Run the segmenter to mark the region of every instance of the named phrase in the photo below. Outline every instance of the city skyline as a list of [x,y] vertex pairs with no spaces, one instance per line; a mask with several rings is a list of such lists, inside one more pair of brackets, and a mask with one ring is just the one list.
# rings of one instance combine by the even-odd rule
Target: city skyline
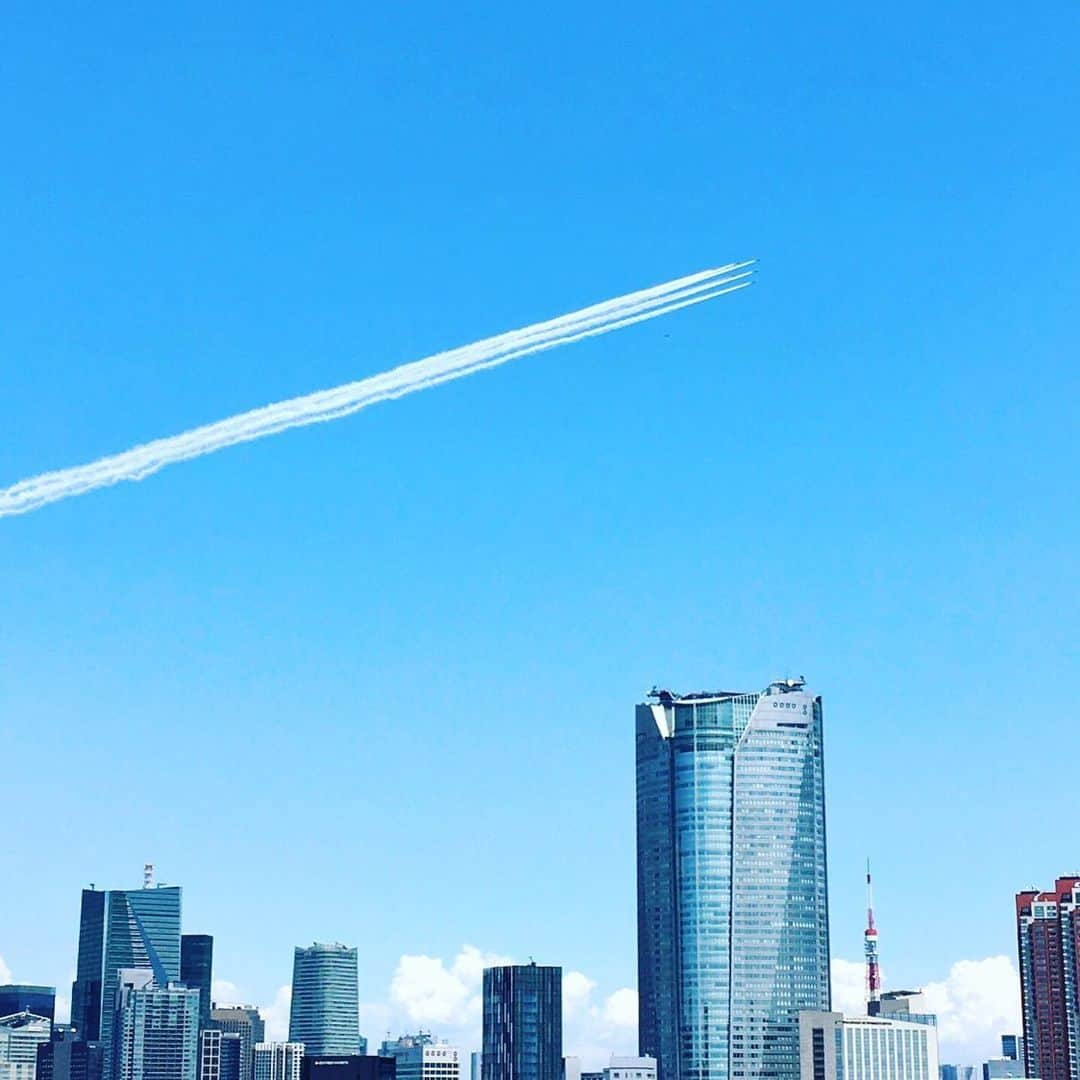
[[633,1051],[636,932],[633,751],[626,711],[653,687],[761,686],[805,673],[827,702],[828,874],[834,997],[861,997],[865,858],[872,858],[884,988],[932,987],[944,1061],[976,1064],[1017,1021],[1015,893],[1079,868],[1066,828],[1031,827],[1033,792],[1043,823],[1070,820],[1077,684],[1076,303],[1080,273],[1075,126],[1080,28],[1075,4],[933,3],[803,5],[469,4],[191,4],[181,9],[23,5],[10,23],[1,98],[9,166],[0,172],[0,486],[380,372],[447,347],[735,258],[758,258],[754,288],[368,410],[355,421],[309,426],[0,521],[0,703],[4,804],[21,811],[0,876],[0,973],[70,995],[82,887],[133,887],[145,861],[184,890],[183,930],[213,936],[218,998],[262,1005],[278,1031],[297,944],[339,940],[357,949],[364,1034],[429,1027],[459,1042],[475,1030],[484,958],[563,965],[568,1043]]

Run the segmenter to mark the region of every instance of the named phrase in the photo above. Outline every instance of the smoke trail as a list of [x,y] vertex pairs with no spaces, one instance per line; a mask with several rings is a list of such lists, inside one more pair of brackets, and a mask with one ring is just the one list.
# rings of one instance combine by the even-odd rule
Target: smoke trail
[[299,426],[336,420],[380,401],[393,399],[525,356],[615,330],[741,289],[750,283],[750,261],[707,270],[622,296],[552,319],[433,355],[348,384],[275,403],[169,437],[159,439],[84,465],[40,474],[0,490],[0,517],[23,514],[52,502],[127,480],[138,481],[168,465]]

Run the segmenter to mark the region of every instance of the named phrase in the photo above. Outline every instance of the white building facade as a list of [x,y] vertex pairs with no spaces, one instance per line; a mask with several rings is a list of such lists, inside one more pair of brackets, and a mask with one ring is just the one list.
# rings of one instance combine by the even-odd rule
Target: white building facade
[[939,1061],[936,1022],[911,1022],[876,1016],[845,1018],[840,1013],[803,1011],[799,1019],[801,1080],[939,1080]]
[[253,1066],[254,1080],[300,1080],[302,1061],[306,1045],[301,1042],[260,1042],[253,1046]]

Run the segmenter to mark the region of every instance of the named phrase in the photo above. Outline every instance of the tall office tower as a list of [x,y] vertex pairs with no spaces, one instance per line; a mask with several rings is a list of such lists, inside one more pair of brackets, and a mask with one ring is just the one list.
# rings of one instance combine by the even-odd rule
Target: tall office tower
[[830,1009],[828,914],[821,699],[808,693],[801,679],[773,683],[762,693],[717,692],[682,695],[656,690],[636,711],[639,1053],[657,1058],[660,1080],[738,1080],[760,1077],[793,1080],[799,1075],[798,1013],[805,1009]]
[[396,1080],[463,1080],[461,1073],[462,1052],[444,1041],[435,1041],[430,1033],[420,1032],[414,1035],[404,1035],[393,1041],[385,1040],[380,1047],[380,1057],[393,1057],[396,1064]]
[[259,1042],[254,1047],[254,1080],[300,1080],[302,1059],[305,1050],[303,1043],[287,1042]]
[[256,1008],[249,1006],[234,1006],[212,1007],[208,1027],[224,1032],[238,1034],[241,1038],[241,1072],[243,1080],[251,1080],[253,1073],[253,1050],[254,1046],[265,1041],[265,1024]]
[[115,1037],[113,1043],[113,1069],[111,1075],[117,1080],[198,1080],[198,1050],[199,993],[174,980],[162,985],[155,981],[154,972],[145,968],[121,969],[115,1012]]
[[122,969],[150,969],[160,964],[159,983],[180,979],[181,888],[177,887],[154,887],[148,876],[144,888],[136,890],[83,890],[82,896],[76,977],[72,992],[71,1021],[86,1040],[101,1042],[103,1080],[111,1080],[113,1027],[118,987],[118,972]]
[[213,1028],[203,1028],[200,1033],[198,1080],[251,1080],[243,1074],[244,1057],[244,1037],[238,1032],[226,1032]]
[[[473,1051],[470,1055],[470,1080],[482,1080],[482,1053],[478,1051]],[[570,1080],[580,1080],[576,1077],[571,1077]]]
[[540,966],[532,964],[486,968],[483,974],[483,1041],[482,1080],[562,1080],[562,968],[557,966]]
[[1018,941],[1025,1067],[1026,1075],[1044,1080],[1080,1080],[1080,1004],[1077,997],[1080,984],[1080,877],[1058,877],[1053,891],[1028,890],[1017,894],[1015,903]]
[[200,992],[200,1029],[207,1028],[211,1009],[211,997],[213,938],[209,935],[182,934],[181,938],[180,979],[188,988],[197,988]]
[[1024,1057],[1023,1042],[1023,1037],[1016,1034],[1002,1034],[1001,1039],[1002,1058],[1023,1061]]
[[37,1016],[44,1017],[51,1021],[55,1019],[55,987],[21,984],[0,985],[0,1016],[8,1016],[22,1012],[30,1012]]
[[305,1043],[305,1055],[357,1055],[360,1044],[358,1025],[358,991],[357,950],[340,944],[315,944],[306,948],[296,947],[294,957],[289,1032],[289,1041]]
[[100,1056],[101,1052],[100,1043],[85,1041],[72,1024],[53,1024],[51,1041],[38,1046],[36,1080],[94,1080],[101,1072]]
[[941,1064],[939,1067],[939,1076],[940,1080],[978,1080],[978,1070],[973,1066],[968,1066],[949,1064]]
[[38,1051],[39,1046],[50,1041],[51,1033],[51,1020],[26,1011],[0,1017],[0,1080],[35,1080]]
[[846,1019],[839,1013],[806,1010],[799,1014],[800,1080],[939,1080],[939,1070],[936,1016],[933,1023],[915,1023],[876,1016],[869,1016]]

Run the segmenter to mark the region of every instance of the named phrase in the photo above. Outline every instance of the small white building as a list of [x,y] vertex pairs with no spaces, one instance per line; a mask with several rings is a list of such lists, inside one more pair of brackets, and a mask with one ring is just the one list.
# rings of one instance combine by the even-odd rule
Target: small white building
[[654,1057],[646,1056],[642,1057],[620,1056],[612,1055],[609,1066],[603,1070],[604,1080],[657,1080],[657,1062]]
[[39,1045],[50,1041],[52,1024],[48,1018],[27,1012],[20,1012],[0,1018],[0,1080],[34,1080],[36,1073],[37,1049]]
[[799,1051],[801,1080],[940,1080],[936,1018],[927,1014],[927,1022],[915,1022],[877,1016],[844,1017],[841,1013],[806,1011],[799,1013]]

